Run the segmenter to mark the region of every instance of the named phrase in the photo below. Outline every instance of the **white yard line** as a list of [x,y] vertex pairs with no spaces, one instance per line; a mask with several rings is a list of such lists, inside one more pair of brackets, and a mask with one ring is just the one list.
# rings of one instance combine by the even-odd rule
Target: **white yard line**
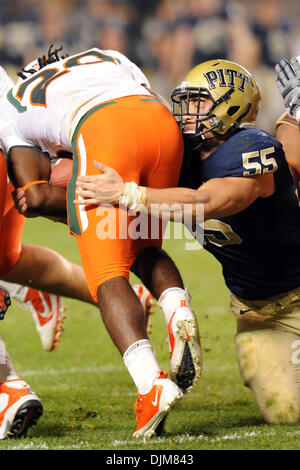
[[[240,433],[237,432],[225,435],[210,437],[202,434],[198,435],[191,435],[187,434],[183,435],[172,436],[172,441],[180,444],[184,444],[190,442],[203,442],[211,444],[218,443],[225,441],[232,441],[252,438],[261,437],[269,437],[278,435],[275,431],[266,432],[257,430],[259,431],[247,431]],[[116,440],[111,443],[115,447],[132,445],[137,443],[137,440],[134,440]],[[151,445],[159,444],[164,443],[169,443],[170,437],[162,438],[155,438],[151,440]],[[287,431],[285,436],[292,437],[298,435],[300,435],[300,431]],[[148,440],[143,442],[149,442]]]
[[[77,374],[84,373],[82,374],[93,373],[101,373],[112,372],[125,371],[125,367],[122,365],[101,365],[103,366],[85,367],[75,367],[60,369],[46,368],[34,370],[30,369],[19,370],[20,376],[25,377],[43,376],[50,375],[60,375]],[[222,371],[233,370],[237,369],[236,364],[223,364],[216,366],[207,364],[206,369],[213,371]]]
[[89,447],[89,442],[81,442],[77,445],[63,446],[57,446],[53,449],[50,448],[46,442],[41,443],[37,444],[32,441],[31,441],[27,443],[14,444],[13,446],[12,446],[7,449],[10,450],[70,450],[74,449],[75,450],[79,449],[83,447]]
[[[126,440],[116,440],[111,443],[116,449],[121,446],[126,446],[139,444],[147,444],[151,443],[152,450],[155,450],[155,445],[157,444],[168,443],[171,438],[173,443],[184,444],[191,442],[202,442],[210,444],[214,444],[226,441],[238,441],[245,439],[260,437],[270,437],[278,435],[275,431],[266,432],[257,430],[259,431],[247,431],[240,433],[237,432],[228,434],[211,437],[202,434],[194,436],[187,434],[174,436],[167,438],[155,438],[148,440],[138,440],[134,439]],[[37,444],[32,441],[25,443],[15,444],[8,448],[8,450],[47,450],[51,449],[46,442],[44,442]],[[78,443],[68,446],[56,446],[51,450],[67,450],[84,448],[89,448],[90,443],[87,441],[82,441]],[[287,431],[285,434],[286,437],[294,437],[300,435],[300,431]]]
[[32,376],[58,375],[78,374],[81,373],[93,373],[98,372],[102,373],[116,371],[120,371],[124,370],[124,367],[116,365],[104,365],[102,366],[88,367],[84,368],[80,367],[74,367],[62,369],[56,368],[58,369],[50,369],[46,368],[39,370],[26,370],[20,371],[20,375],[25,377]]

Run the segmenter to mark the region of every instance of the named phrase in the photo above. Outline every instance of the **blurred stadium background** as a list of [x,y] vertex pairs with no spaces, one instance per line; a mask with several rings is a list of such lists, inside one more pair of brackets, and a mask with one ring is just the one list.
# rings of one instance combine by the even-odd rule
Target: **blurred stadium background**
[[139,65],[147,75],[153,88],[167,98],[174,87],[193,66],[204,60],[215,58],[224,58],[235,61],[249,69],[260,83],[263,97],[259,120],[259,126],[272,133],[274,129],[274,122],[283,110],[282,101],[275,83],[274,66],[283,56],[287,58],[300,53],[300,0],[191,0],[4,0],[0,0],[0,63],[12,77],[16,79],[16,71],[36,57],[45,54],[50,44],[63,45],[65,53],[72,54],[95,46],[105,49],[114,49],[122,52]]

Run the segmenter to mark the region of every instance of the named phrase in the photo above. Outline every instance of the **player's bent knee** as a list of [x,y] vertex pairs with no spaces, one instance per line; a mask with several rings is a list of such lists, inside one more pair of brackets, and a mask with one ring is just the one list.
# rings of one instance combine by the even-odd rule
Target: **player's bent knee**
[[261,330],[250,332],[245,332],[237,334],[236,339],[236,350],[241,376],[245,385],[249,387],[253,392],[257,403],[263,416],[267,422],[276,424],[295,423],[300,420],[300,403],[298,399],[295,385],[290,377],[285,373],[284,368],[276,356],[276,344],[274,345],[269,331]]
[[[267,422],[275,424],[295,423],[300,420],[300,410],[298,401],[286,384],[271,381],[263,384],[261,393],[262,393],[263,400],[260,407],[263,415]],[[260,393],[256,390],[256,394]]]

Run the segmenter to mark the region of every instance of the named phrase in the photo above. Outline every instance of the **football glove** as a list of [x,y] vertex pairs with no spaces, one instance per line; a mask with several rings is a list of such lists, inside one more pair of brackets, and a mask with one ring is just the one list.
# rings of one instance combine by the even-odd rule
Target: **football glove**
[[282,59],[279,64],[275,65],[276,79],[277,85],[282,96],[284,100],[285,106],[289,108],[292,115],[299,120],[300,118],[300,64],[297,57],[293,57],[290,62],[286,59]]
[[3,320],[6,312],[8,308],[11,304],[11,302],[9,294],[6,290],[0,286],[0,320]]

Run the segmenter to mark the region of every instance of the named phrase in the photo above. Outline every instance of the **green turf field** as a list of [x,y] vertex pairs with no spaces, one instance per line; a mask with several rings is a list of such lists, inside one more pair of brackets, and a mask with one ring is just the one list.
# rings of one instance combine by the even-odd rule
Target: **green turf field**
[[[43,402],[44,412],[36,427],[30,429],[26,439],[0,441],[0,450],[66,450],[139,450],[210,450],[299,449],[300,425],[266,425],[262,418],[250,391],[242,385],[234,353],[234,320],[228,312],[228,297],[219,266],[213,258],[203,251],[184,251],[185,241],[169,240],[164,243],[164,247],[175,260],[192,295],[192,305],[198,316],[202,340],[204,369],[202,380],[192,392],[186,396],[169,415],[164,437],[154,438],[145,442],[136,440],[131,437],[135,427],[133,404],[136,397],[135,387],[125,368],[121,357],[113,345],[104,328],[97,309],[77,301],[66,300],[67,316],[63,338],[57,351],[51,353],[43,351],[30,313],[22,310],[14,301],[5,319],[0,325],[0,330],[19,375],[30,383]],[[76,245],[64,226],[42,219],[30,219],[27,223],[23,238],[24,242],[42,244],[52,247],[70,259],[79,262]],[[166,331],[161,312],[158,307],[151,319],[153,325],[151,337],[161,367],[168,369],[168,347],[166,341]]]

